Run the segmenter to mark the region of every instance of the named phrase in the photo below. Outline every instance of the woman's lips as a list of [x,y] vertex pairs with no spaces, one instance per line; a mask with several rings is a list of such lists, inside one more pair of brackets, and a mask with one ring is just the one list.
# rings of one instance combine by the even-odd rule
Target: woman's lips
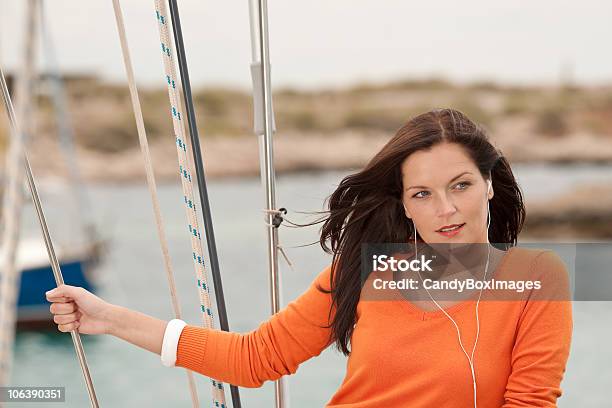
[[436,231],[440,234],[446,237],[452,237],[458,234],[462,230],[465,225],[465,223],[459,227],[453,230],[449,231]]

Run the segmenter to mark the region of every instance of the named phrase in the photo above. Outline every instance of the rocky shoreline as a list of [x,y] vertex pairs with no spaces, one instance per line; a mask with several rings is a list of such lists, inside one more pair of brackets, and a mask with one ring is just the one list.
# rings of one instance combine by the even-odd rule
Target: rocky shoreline
[[[525,239],[601,239],[612,240],[612,186],[591,185],[542,201],[526,201],[527,219],[521,236]],[[355,135],[347,133],[332,138],[320,135],[287,135],[275,137],[276,169],[278,175],[308,171],[353,170],[360,169],[389,138],[374,134]],[[221,179],[229,177],[259,177],[258,142],[256,136],[250,137],[214,138],[203,141],[203,154],[207,179]],[[91,183],[145,183],[144,167],[139,149],[130,149],[113,155],[87,151],[79,151],[78,163],[86,180]],[[151,146],[151,153],[158,182],[179,182],[177,167],[176,148],[173,144],[157,140]],[[64,163],[53,147],[40,145],[30,154],[36,176],[44,178],[57,176],[65,172]],[[522,155],[519,146],[506,145],[502,146],[496,142],[497,147],[506,153],[511,163],[527,162],[534,156]],[[548,149],[547,162],[566,163],[570,161],[584,162],[586,157],[569,159],[564,148]],[[610,163],[606,156],[600,162]],[[602,157],[603,147],[596,157]]]
[[[357,133],[348,131],[332,135],[318,134],[288,134],[274,135],[275,168],[278,174],[308,171],[348,170],[362,168],[389,139],[391,135],[379,133]],[[563,164],[577,162],[602,163],[612,163],[612,139],[600,140],[590,135],[576,135],[563,141],[552,143],[536,139],[529,141],[520,137],[492,138],[493,142],[512,163],[538,162]],[[201,142],[206,175],[212,179],[231,177],[258,177],[260,169],[258,140],[256,136],[202,138]],[[129,183],[143,180],[145,175],[143,162],[139,147],[132,147],[116,153],[110,153],[88,150],[81,147],[78,151],[77,163],[86,181],[95,182]],[[64,159],[55,144],[48,141],[42,141],[30,149],[30,156],[36,173],[41,176],[62,176],[66,171]],[[156,139],[150,143],[150,151],[158,181],[175,180],[178,166],[175,145],[169,136],[167,140]]]
[[[438,106],[453,106],[487,128],[492,142],[511,163],[612,163],[612,88],[504,87],[493,84],[458,85],[442,81],[406,81],[380,86],[357,86],[349,89],[306,92],[286,90],[275,93],[276,124],[279,131],[274,137],[275,168],[277,175],[309,171],[356,170],[363,167],[410,117]],[[126,86],[105,84],[93,78],[68,81],[68,90],[76,137],[77,165],[88,183],[145,183],[145,173]],[[214,89],[194,93],[196,112],[200,121],[201,143],[207,179],[235,177],[259,177],[260,168],[258,138],[251,133],[252,109],[248,92]],[[528,203],[528,219],[524,230],[534,236],[583,236],[612,239],[612,186],[591,186],[582,195],[576,194],[552,198],[544,203]],[[164,90],[150,90],[140,92],[157,182],[179,182],[175,140],[167,112],[167,97]],[[67,178],[66,158],[60,152],[55,133],[54,114],[43,96],[38,114],[36,134],[27,148],[37,178]],[[5,123],[0,128],[0,153],[6,149],[7,127]]]
[[542,237],[555,237],[560,238],[569,237],[574,240],[579,239],[595,239],[612,240],[612,185],[592,185],[581,187],[548,200],[526,203],[527,213],[525,230],[528,235],[535,238]]
[[[504,86],[492,83],[458,84],[434,78],[427,80],[408,80],[376,85],[363,84],[341,89],[324,89],[312,91],[280,90],[274,92],[276,133],[274,137],[275,163],[278,173],[305,171],[354,169],[362,167],[394,134],[410,118],[433,108],[446,106],[461,110],[488,130],[491,140],[512,163],[529,162],[568,163],[573,162],[612,163],[612,87],[534,86]],[[92,181],[129,182],[142,179],[144,174],[129,94],[125,84],[111,84],[87,75],[65,79],[69,105],[78,153],[78,163],[86,179]],[[207,175],[212,178],[258,175],[259,169],[257,137],[252,134],[253,118],[251,96],[247,90],[219,89],[196,90],[193,95]],[[157,175],[162,181],[176,175],[176,149],[168,107],[167,92],[163,89],[140,90],[144,119]],[[29,151],[38,173],[42,175],[61,175],[64,159],[58,149],[56,116],[48,95],[39,95],[35,120],[36,130],[29,145]],[[8,126],[0,124],[0,153],[6,150]]]

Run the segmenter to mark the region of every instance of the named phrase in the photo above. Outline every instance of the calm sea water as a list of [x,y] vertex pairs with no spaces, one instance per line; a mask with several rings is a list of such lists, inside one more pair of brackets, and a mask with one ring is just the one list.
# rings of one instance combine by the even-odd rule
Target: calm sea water
[[[93,214],[103,230],[112,240],[109,253],[97,272],[100,288],[98,294],[106,300],[165,319],[173,318],[148,192],[144,182],[130,185],[97,185],[91,187]],[[212,182],[209,187],[222,274],[231,330],[242,332],[251,331],[269,317],[269,304],[265,230],[263,224],[263,191],[258,178]],[[82,336],[98,397],[102,406],[147,406],[152,407],[191,406],[184,369],[162,367],[158,356],[108,336]],[[602,407],[608,404],[607,392],[612,381],[612,317],[612,302],[582,302],[574,304],[575,327],[571,356],[562,386],[565,395],[559,400],[559,407]],[[16,339],[12,385],[65,386],[67,398],[64,407],[88,407],[88,398],[69,335],[56,332],[21,332]],[[176,185],[161,185],[159,191],[184,319],[193,324],[200,324],[199,308],[180,188]],[[318,357],[303,363],[296,374],[289,377],[291,407],[318,407],[324,405],[341,383],[346,367],[346,359],[331,347]],[[318,241],[318,227],[281,229],[280,237],[295,268],[291,270],[281,258],[283,304],[298,296],[331,260],[317,245],[298,248],[290,248]],[[612,166],[525,166],[514,167],[527,198],[544,198],[548,195],[568,190],[580,182],[612,182]],[[346,173],[329,173],[280,176],[277,183],[278,206],[289,208],[289,220],[304,221],[305,217],[294,212],[321,210],[323,201]],[[67,246],[79,239],[78,229],[66,191],[53,183],[41,186],[45,208],[55,240]],[[268,383],[259,389],[240,389],[244,407],[273,407],[273,383]],[[196,375],[201,406],[210,406],[209,380]],[[38,231],[31,210],[24,214],[26,235],[36,235]]]

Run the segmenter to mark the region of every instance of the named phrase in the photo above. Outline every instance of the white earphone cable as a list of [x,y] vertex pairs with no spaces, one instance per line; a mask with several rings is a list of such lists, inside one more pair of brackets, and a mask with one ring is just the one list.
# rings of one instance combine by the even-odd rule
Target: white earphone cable
[[[460,346],[468,361],[473,382],[474,400],[474,408],[477,408],[477,390],[474,365],[474,355],[479,336],[480,329],[480,325],[478,309],[483,290],[483,286],[482,284],[476,305],[475,315],[476,317],[477,329],[473,349],[470,357],[464,347],[461,338],[460,329],[455,321],[439,304],[431,295],[428,289],[424,286],[427,293],[430,298],[434,303],[448,318],[455,325]],[[490,244],[488,234],[491,219],[489,202],[488,198],[488,194],[491,188],[492,184],[491,180],[488,180],[487,198],[487,259],[485,267],[485,271],[483,277],[483,284],[486,280],[486,277],[488,270],[490,258]],[[411,219],[413,224],[415,247],[415,260],[417,257],[416,227],[413,220]],[[417,270],[422,284],[423,280],[420,271]]]

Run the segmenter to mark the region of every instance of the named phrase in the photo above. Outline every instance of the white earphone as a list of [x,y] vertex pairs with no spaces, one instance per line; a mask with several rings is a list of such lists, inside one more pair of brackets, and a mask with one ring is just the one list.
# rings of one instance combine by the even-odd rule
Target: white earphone
[[[435,300],[431,295],[428,289],[424,286],[425,289],[430,298],[435,304],[448,318],[455,326],[457,333],[459,344],[468,361],[473,381],[474,403],[474,408],[477,408],[477,390],[474,365],[474,354],[479,337],[480,327],[478,308],[482,293],[482,289],[484,285],[481,285],[481,289],[477,300],[475,314],[476,312],[477,330],[474,344],[470,358],[463,345],[459,328],[455,321]],[[487,204],[487,260],[483,280],[485,283],[488,270],[490,257],[490,244],[488,234],[490,223],[490,208],[488,195],[492,187],[492,183],[491,179],[487,179],[488,185],[486,196]],[[416,227],[412,218],[410,218],[413,224],[415,247],[415,260],[417,257]],[[422,284],[423,280],[419,270],[417,271]],[[403,208],[407,211],[405,204]]]

